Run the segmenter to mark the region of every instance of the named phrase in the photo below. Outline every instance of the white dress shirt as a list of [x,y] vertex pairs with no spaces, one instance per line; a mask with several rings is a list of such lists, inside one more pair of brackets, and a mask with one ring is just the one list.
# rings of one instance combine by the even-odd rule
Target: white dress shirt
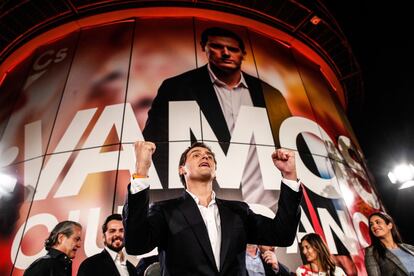
[[186,190],[187,193],[191,195],[198,207],[207,229],[210,242],[218,271],[220,268],[220,260],[221,238],[221,224],[220,217],[218,209],[215,198],[215,193],[213,190],[211,196],[212,200],[209,203],[207,207],[201,205],[198,197],[190,192],[191,191]]
[[[221,226],[220,217],[217,205],[215,199],[215,193],[216,192],[212,191],[212,199],[209,203],[207,207],[201,205],[198,197],[190,192],[191,191],[185,190],[194,200],[199,210],[207,229],[208,235],[218,271],[220,266],[220,260],[221,238]],[[131,183],[130,190],[131,194],[137,193],[149,187],[149,183],[148,178],[139,178],[133,179],[131,176]]]
[[212,70],[208,64],[208,69],[211,80],[217,97],[219,102],[227,124],[230,133],[232,133],[241,106],[253,106],[253,104],[248,88],[247,84],[244,78],[242,73],[240,73],[240,80],[237,85],[232,88],[229,87],[223,82],[217,78]]
[[[201,205],[197,196],[186,190],[192,197],[195,201],[199,209],[201,215],[206,226],[211,246],[214,256],[217,267],[219,271],[220,261],[221,237],[221,226],[220,217],[217,204],[216,203],[214,190],[212,193],[212,199],[209,203],[207,207]],[[135,194],[149,187],[150,185],[149,178],[137,178],[133,179],[131,176],[130,182],[131,180],[130,190],[131,194]],[[282,182],[294,191],[298,192],[300,188],[300,182],[283,178]]]
[[124,260],[121,261],[119,257],[118,252],[116,252],[105,246],[106,251],[109,253],[118,271],[121,276],[129,276],[129,274],[126,263],[126,256],[124,251],[123,253],[125,257]]
[[[242,199],[248,203],[259,203],[273,210],[276,208],[278,197],[276,191],[265,191],[264,188],[259,162],[256,149],[254,137],[252,137],[247,158],[248,162],[245,166],[241,182]],[[224,115],[230,134],[232,134],[239,112],[241,106],[248,106],[252,107],[253,105],[248,86],[241,71],[240,74],[240,81],[234,88],[230,88],[223,82],[216,77],[208,64],[208,70],[210,77],[212,83],[222,111]]]

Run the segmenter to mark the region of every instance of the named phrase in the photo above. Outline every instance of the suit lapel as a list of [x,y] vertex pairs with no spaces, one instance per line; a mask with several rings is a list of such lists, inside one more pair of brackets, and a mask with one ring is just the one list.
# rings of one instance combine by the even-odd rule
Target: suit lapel
[[[115,263],[109,253],[104,249],[101,253],[102,257],[104,261],[103,264],[106,263],[108,264],[108,271],[106,271],[104,272],[108,274],[106,275],[120,275]],[[126,263],[127,268],[129,275],[134,275],[136,274],[134,265],[127,260]]]
[[409,275],[408,271],[406,269],[399,259],[389,250],[386,250],[385,255],[388,259],[394,263],[397,267],[403,271],[408,275]]
[[[231,137],[219,102],[211,81],[208,71],[207,66],[204,66],[197,70],[197,74],[193,80],[193,92],[197,102],[201,110],[212,129],[218,140],[218,141],[229,142]],[[228,145],[225,150],[226,154],[228,147]]]
[[243,73],[243,75],[246,81],[251,99],[252,99],[253,106],[261,107],[265,107],[265,102],[264,97],[262,91],[263,91],[262,84],[260,80],[249,75],[245,73]]
[[187,193],[183,196],[183,200],[178,208],[183,214],[187,222],[193,231],[196,237],[199,242],[201,247],[208,257],[213,267],[216,268],[215,260],[209,238],[208,234],[207,229],[201,215],[199,210],[193,198]]
[[118,269],[117,269],[113,259],[112,258],[109,253],[104,249],[101,253],[101,255],[103,260],[103,264],[107,264],[107,269],[110,271],[106,271],[104,272],[108,275],[120,275]]
[[[199,106],[207,121],[211,127],[218,140],[218,141],[225,142],[220,144],[225,154],[227,153],[229,146],[228,142],[230,142],[231,136],[222,110],[209,75],[207,66],[205,65],[198,70],[193,80],[193,93]],[[254,106],[265,107],[265,102],[262,90],[261,81],[247,74],[243,73],[244,78],[245,78],[253,105]]]
[[136,269],[132,263],[130,263],[127,259],[126,264],[129,275],[136,275]]
[[229,209],[225,206],[221,200],[216,198],[216,200],[220,216],[221,226],[221,238],[220,261],[220,271],[223,271],[224,264],[229,248],[231,239],[234,216]]
[[[280,91],[266,83],[260,81],[256,79],[251,77],[247,77],[245,82],[248,82],[249,87],[255,87],[249,90],[253,101],[255,106],[265,107],[268,117],[272,132],[272,135],[276,146],[280,148],[279,134],[279,130],[282,123],[285,119],[291,116],[291,113],[285,99]],[[253,91],[256,91],[253,89],[257,89],[255,94]]]
[[404,244],[402,243],[398,245],[402,248],[402,249],[407,251],[409,253],[414,256],[414,246],[408,244]]

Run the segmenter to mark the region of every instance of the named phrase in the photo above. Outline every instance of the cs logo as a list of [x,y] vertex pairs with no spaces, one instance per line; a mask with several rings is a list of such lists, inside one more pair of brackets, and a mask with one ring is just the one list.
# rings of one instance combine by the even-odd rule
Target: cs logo
[[31,84],[42,76],[54,62],[56,64],[62,61],[66,58],[68,54],[67,55],[68,48],[63,48],[57,51],[56,51],[52,49],[46,51],[39,56],[34,62],[32,68],[32,72],[28,78],[27,79],[23,89],[24,89],[28,88]]

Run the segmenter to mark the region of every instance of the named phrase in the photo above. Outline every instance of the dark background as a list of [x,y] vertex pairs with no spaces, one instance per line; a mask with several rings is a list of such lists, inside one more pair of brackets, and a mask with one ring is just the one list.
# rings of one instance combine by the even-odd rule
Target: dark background
[[360,110],[348,115],[354,130],[364,153],[368,167],[374,178],[373,182],[387,211],[394,219],[405,242],[414,244],[414,187],[402,190],[398,189],[400,185],[395,185],[390,182],[387,175],[394,165],[403,161],[414,165],[414,107],[413,103],[414,59],[413,25],[414,14],[407,4],[398,2],[366,1],[340,1],[330,0],[324,2],[336,19],[344,32],[361,67],[364,83],[365,96]]

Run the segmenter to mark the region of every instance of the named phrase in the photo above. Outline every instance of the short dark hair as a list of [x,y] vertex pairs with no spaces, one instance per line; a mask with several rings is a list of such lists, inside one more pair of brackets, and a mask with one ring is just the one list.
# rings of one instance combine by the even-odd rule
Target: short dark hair
[[212,27],[204,30],[201,35],[201,39],[200,43],[202,48],[206,46],[208,39],[209,36],[213,36],[228,37],[235,39],[238,42],[239,46],[243,53],[245,53],[245,46],[243,41],[240,36],[235,33],[232,31],[219,27]]
[[122,215],[120,214],[112,214],[108,216],[105,220],[102,226],[102,232],[105,233],[107,231],[108,227],[108,223],[113,220],[114,220],[122,221],[123,219],[122,220]]
[[[180,158],[179,164],[179,168],[182,166],[184,166],[187,159],[187,155],[190,150],[196,147],[200,147],[204,148],[208,150],[212,153],[213,159],[216,165],[217,165],[217,162],[215,158],[215,154],[212,151],[210,147],[205,144],[201,142],[195,142],[183,152]],[[186,186],[185,178],[183,174],[179,174],[180,178],[181,181],[184,186],[185,188]]]
[[49,251],[53,246],[57,244],[58,240],[59,234],[62,234],[66,236],[66,237],[70,237],[74,232],[74,227],[78,227],[82,229],[82,225],[77,222],[66,220],[68,221],[63,221],[58,223],[53,229],[49,235],[49,237],[45,240],[44,245],[45,249]]

